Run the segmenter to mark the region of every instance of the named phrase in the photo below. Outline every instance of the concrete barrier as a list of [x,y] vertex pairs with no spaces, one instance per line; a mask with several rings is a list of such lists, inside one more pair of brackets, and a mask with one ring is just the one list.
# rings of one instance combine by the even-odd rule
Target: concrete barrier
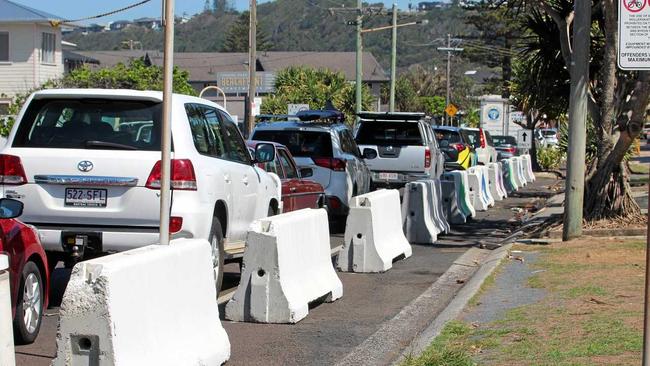
[[0,365],[13,366],[15,365],[15,360],[13,332],[12,323],[13,325],[9,271],[9,260],[8,256],[4,254],[0,254]]
[[400,257],[409,258],[412,254],[412,249],[403,232],[399,191],[395,190],[379,190],[351,198],[350,211],[348,215],[344,237],[344,245],[338,257],[337,266],[341,271],[358,272],[384,272],[391,268],[393,260]]
[[514,176],[514,165],[512,159],[501,159],[502,169],[502,173],[504,185],[508,194],[515,192],[520,188],[518,186]]
[[473,205],[473,196],[470,195],[468,172],[463,170],[456,170],[443,174],[442,179],[444,180],[453,181],[456,192],[457,204],[459,208],[464,214],[465,218],[474,217],[476,216],[476,211]]
[[85,365],[219,365],[230,359],[230,344],[226,333],[220,322],[214,282],[210,245],[206,240],[179,239],[168,246],[153,245],[82,262],[74,267],[62,301],[57,339],[57,355],[52,364],[56,366]]
[[484,199],[487,203],[489,207],[493,207],[495,203],[495,200],[491,193],[490,183],[489,178],[489,171],[487,166],[482,165],[475,168],[482,174],[481,181],[481,186],[482,190],[481,190]]
[[430,203],[432,199],[430,190],[424,181],[415,181],[405,185],[401,209],[403,231],[408,242],[422,244],[434,244],[437,240],[437,236],[440,232],[434,220],[434,214]]
[[499,163],[496,163],[498,168],[498,176],[497,176],[499,187],[504,198],[508,198],[508,194],[504,180],[503,166],[504,166],[501,162],[497,162]]
[[459,198],[455,195],[457,194],[456,183],[452,180],[446,180],[441,178],[441,185],[443,205],[448,222],[452,224],[462,224],[466,223],[467,219],[464,212],[459,206]]
[[475,167],[472,167],[467,170],[468,174],[469,192],[471,202],[476,211],[487,211],[489,203],[483,193],[483,176],[481,171]]
[[508,159],[512,164],[512,177],[513,177],[516,184],[519,189],[523,188],[526,184],[526,183],[522,176],[521,175],[520,166],[521,164],[519,158],[515,157],[513,157]]
[[488,170],[488,174],[490,191],[494,200],[500,201],[504,199],[506,196],[505,190],[502,187],[502,183],[499,164],[497,163],[489,163],[487,168]]
[[533,171],[532,166],[532,160],[530,155],[529,154],[525,154],[521,156],[521,157],[523,161],[523,171],[525,179],[529,182],[534,182],[536,178]]
[[243,259],[241,281],[233,297],[226,305],[225,316],[227,320],[265,323],[296,323],[307,316],[310,303],[319,300],[331,302],[340,298],[343,293],[342,284],[332,264],[327,213],[324,209],[304,209],[258,220],[251,224],[246,241],[246,249]]
[[441,181],[439,178],[434,180],[430,180],[432,189],[435,189],[434,211],[437,221],[442,232],[448,234],[451,228],[446,216],[443,205],[442,192]]

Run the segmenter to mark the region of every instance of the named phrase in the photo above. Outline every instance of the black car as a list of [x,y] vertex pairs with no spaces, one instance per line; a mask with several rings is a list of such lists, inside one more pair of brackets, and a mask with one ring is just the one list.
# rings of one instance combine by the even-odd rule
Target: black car
[[461,132],[461,129],[457,127],[443,126],[433,126],[433,128],[439,147],[445,158],[445,170],[464,170],[473,165],[472,161],[474,152],[473,149]]

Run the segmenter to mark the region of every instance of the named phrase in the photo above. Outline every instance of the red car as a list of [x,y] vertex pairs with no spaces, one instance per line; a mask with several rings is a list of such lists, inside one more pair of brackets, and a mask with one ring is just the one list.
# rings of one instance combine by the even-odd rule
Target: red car
[[0,203],[0,253],[9,255],[9,273],[12,304],[14,337],[16,342],[22,344],[32,343],[36,338],[40,329],[44,309],[47,309],[49,288],[49,272],[47,258],[40,242],[37,232],[32,228],[15,219],[22,214],[23,206],[22,202],[13,199],[1,198]]
[[[319,183],[304,178],[314,175],[310,168],[305,168],[298,170],[297,166],[290,152],[284,145],[271,142],[267,142],[275,145],[275,158],[273,161],[259,165],[262,169],[276,174],[280,177],[282,184],[281,198],[283,205],[283,212],[288,212],[306,208],[317,208],[324,207],[325,202],[324,189]],[[257,145],[260,141],[247,141],[248,147],[254,151]]]

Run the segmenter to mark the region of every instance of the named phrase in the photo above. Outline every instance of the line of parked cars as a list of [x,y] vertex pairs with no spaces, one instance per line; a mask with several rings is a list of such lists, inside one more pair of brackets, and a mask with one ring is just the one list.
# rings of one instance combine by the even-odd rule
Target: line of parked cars
[[[211,244],[216,286],[220,290],[225,262],[241,261],[247,229],[255,219],[303,208],[326,208],[333,222],[344,220],[352,197],[380,187],[399,188],[411,180],[439,177],[445,169],[465,169],[473,165],[496,161],[498,152],[488,132],[479,129],[432,126],[422,113],[363,113],[354,131],[346,123],[344,114],[334,110],[303,111],[294,116],[271,116],[257,124],[248,141],[244,139],[229,113],[219,105],[203,99],[181,95],[172,95],[171,217],[169,231],[172,238],[204,238]],[[158,242],[161,162],[162,93],[150,91],[88,89],[60,89],[35,92],[27,100],[0,156],[0,220],[4,236],[0,250],[9,253],[12,267],[11,281],[18,341],[31,342],[36,336],[47,297],[49,275],[60,261],[69,267],[81,260],[152,244]]]

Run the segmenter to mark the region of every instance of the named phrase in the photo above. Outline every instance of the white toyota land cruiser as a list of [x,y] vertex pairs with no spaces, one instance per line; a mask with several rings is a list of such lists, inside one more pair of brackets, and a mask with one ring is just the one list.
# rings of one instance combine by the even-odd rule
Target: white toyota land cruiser
[[[36,91],[27,101],[0,155],[0,181],[3,196],[24,201],[25,211],[20,219],[37,227],[52,267],[61,259],[69,266],[84,258],[140,247],[158,242],[159,228],[160,146],[162,118],[162,93],[149,91],[80,89]],[[280,200],[278,182],[255,164],[238,129],[227,112],[220,106],[203,99],[175,94],[172,99],[172,199],[170,229],[173,238],[205,238],[211,242],[218,287],[221,283],[224,261],[242,254],[248,226],[253,220],[277,213]],[[257,149],[274,148],[268,144],[262,144]],[[267,151],[258,155],[269,157],[272,152]]]

